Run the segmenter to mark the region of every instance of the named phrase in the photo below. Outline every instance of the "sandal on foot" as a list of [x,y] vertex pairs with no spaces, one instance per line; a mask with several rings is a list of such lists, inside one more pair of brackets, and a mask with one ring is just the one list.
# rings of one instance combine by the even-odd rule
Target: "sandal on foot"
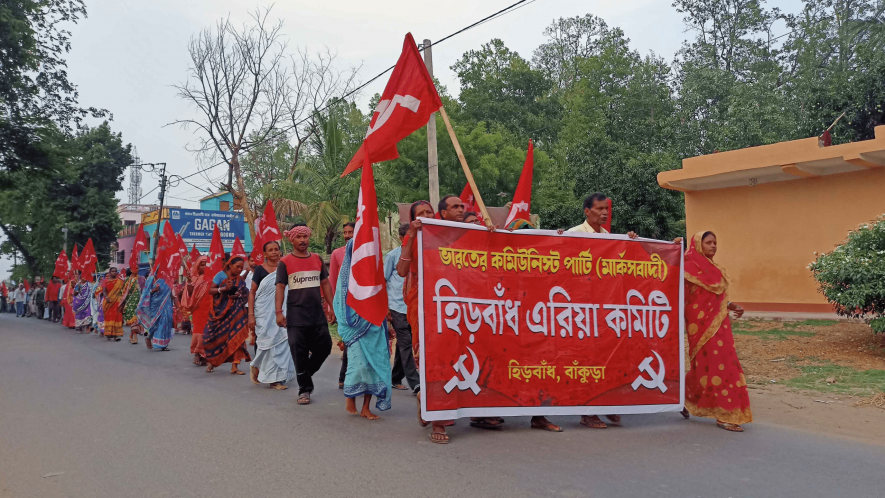
[[606,415],[606,417],[609,421],[611,425],[620,427],[621,426],[622,426],[621,420],[621,416],[619,415]]
[[552,432],[563,432],[562,428],[546,420],[542,422],[537,422],[533,419],[530,426],[533,429],[537,429],[544,430]]
[[309,392],[305,392],[300,394],[297,400],[297,404],[301,405],[305,405],[310,404],[310,394]]
[[250,380],[255,384],[260,384],[260,383],[257,378],[259,374],[259,370],[255,367],[250,367]]
[[408,388],[402,384],[400,383],[396,383],[391,385],[392,389],[399,390],[407,390]]
[[436,433],[430,432],[430,442],[438,444],[449,444],[449,436],[445,433]]
[[214,367],[212,365],[208,365],[206,369],[206,372],[209,373],[213,373],[214,371]]
[[680,411],[680,413],[685,419],[689,419],[690,418],[690,414],[687,408],[682,408],[684,409]]
[[244,372],[237,370],[232,370],[231,369],[230,374],[235,375],[245,375],[245,372]]
[[717,426],[728,431],[733,432],[744,432],[741,426],[737,424],[728,423],[717,421]]
[[270,383],[270,388],[278,390],[286,390],[289,388],[285,385],[280,383],[272,383],[271,385]]
[[581,419],[580,424],[585,426],[589,428],[600,429],[604,429],[608,426],[600,419],[596,416],[582,416]]
[[474,420],[470,422],[470,426],[478,428],[487,429],[500,429],[502,424],[493,418],[485,418],[478,420]]

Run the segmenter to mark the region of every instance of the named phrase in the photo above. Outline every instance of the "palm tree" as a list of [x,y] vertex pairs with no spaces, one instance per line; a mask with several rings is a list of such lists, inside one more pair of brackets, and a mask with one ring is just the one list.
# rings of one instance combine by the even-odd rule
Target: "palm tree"
[[346,131],[341,124],[341,111],[333,106],[326,114],[315,114],[315,124],[318,132],[311,138],[310,151],[295,167],[290,179],[281,180],[265,187],[264,198],[273,199],[275,209],[278,215],[284,217],[301,216],[312,230],[315,237],[321,237],[327,253],[331,253],[332,245],[339,235],[342,224],[350,219],[350,213],[355,213],[359,184],[359,175],[354,174],[341,178],[341,174],[355,151],[347,140]]

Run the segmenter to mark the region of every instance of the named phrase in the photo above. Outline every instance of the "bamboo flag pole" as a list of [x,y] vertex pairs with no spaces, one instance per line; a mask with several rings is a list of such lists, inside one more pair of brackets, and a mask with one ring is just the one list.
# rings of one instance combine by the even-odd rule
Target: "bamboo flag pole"
[[477,187],[453,128],[444,107],[440,107],[439,112],[444,121],[462,167],[467,178],[467,180],[475,196],[476,202],[480,210],[486,224],[488,228],[493,230],[495,228]]

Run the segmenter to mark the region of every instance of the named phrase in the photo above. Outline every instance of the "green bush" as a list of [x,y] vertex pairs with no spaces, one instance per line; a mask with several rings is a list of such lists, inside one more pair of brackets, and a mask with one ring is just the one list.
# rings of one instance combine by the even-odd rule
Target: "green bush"
[[819,285],[819,290],[834,307],[839,315],[854,318],[872,315],[871,327],[876,332],[885,332],[885,214],[874,223],[861,225],[857,230],[850,232],[846,240],[830,253],[820,255],[809,267]]

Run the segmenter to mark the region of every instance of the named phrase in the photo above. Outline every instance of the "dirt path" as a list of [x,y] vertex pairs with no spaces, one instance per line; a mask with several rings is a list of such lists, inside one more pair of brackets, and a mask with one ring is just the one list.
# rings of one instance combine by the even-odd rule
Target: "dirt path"
[[795,322],[751,321],[736,321],[734,325],[736,347],[749,382],[752,409],[756,422],[774,424],[801,430],[885,446],[885,358],[882,337],[877,337],[866,325],[815,321]]

